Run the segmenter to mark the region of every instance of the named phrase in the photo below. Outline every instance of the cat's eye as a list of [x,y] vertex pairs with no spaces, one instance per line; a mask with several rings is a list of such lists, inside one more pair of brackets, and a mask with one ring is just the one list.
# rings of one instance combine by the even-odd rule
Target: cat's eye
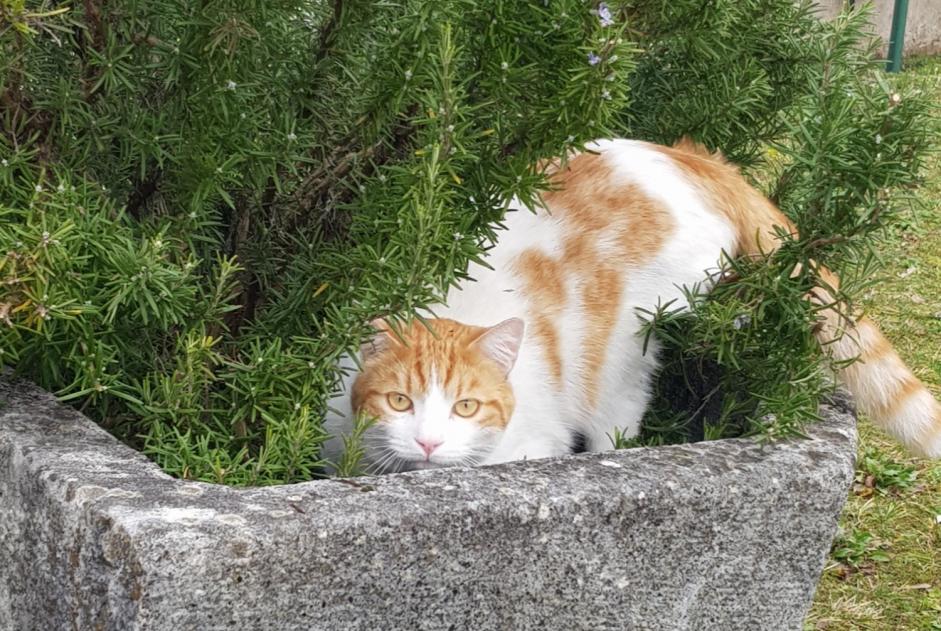
[[475,399],[464,399],[457,402],[454,406],[454,412],[458,415],[464,417],[469,417],[474,415],[479,410],[480,402]]
[[394,410],[400,412],[406,411],[412,407],[412,403],[411,399],[402,393],[393,392],[387,394],[387,401],[390,407]]

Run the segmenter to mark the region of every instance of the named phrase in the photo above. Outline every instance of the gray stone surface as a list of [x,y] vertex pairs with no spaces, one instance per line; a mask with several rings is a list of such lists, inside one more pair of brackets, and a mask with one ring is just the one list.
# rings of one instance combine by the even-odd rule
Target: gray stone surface
[[551,629],[798,630],[812,597],[854,469],[855,429],[853,415],[842,402],[822,409],[825,421],[812,429],[809,439],[762,447],[748,440],[593,454],[472,469],[423,471],[350,481],[319,481],[273,488],[237,489],[175,480],[76,413],[30,385],[0,377],[0,630],[370,629]]

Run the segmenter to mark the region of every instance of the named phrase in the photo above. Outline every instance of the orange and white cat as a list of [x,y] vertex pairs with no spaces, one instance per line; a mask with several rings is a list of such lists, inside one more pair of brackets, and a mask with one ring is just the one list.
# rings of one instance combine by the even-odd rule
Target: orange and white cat
[[[326,428],[334,437],[326,446],[327,457],[336,455],[357,411],[378,419],[364,437],[365,459],[374,472],[539,458],[570,453],[575,434],[582,434],[590,451],[610,450],[615,429],[630,438],[638,433],[657,366],[656,347],[643,354],[637,310],[673,300],[685,305],[682,287],[704,282],[723,256],[766,253],[776,247],[775,226],[795,229],[786,217],[724,160],[687,141],[670,148],[631,140],[604,140],[593,143],[551,174],[553,190],[543,194],[545,208],[534,213],[521,207],[510,211],[496,245],[487,254],[488,268],[472,263],[469,275],[428,318],[430,329],[416,320],[395,334],[383,321],[374,322],[378,335],[362,347],[362,372],[349,363],[343,390],[332,400]],[[862,410],[913,451],[931,457],[941,457],[941,406],[900,359],[875,325],[865,317],[851,323],[829,310],[816,335],[839,360],[861,356],[839,374]],[[837,279],[824,271],[832,287]]]

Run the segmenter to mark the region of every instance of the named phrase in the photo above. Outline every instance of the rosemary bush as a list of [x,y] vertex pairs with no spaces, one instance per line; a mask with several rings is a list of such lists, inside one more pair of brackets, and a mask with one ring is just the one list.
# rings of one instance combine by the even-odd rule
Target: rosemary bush
[[[919,184],[923,161],[939,128],[932,104],[917,88],[897,93],[887,81],[875,52],[876,44],[867,29],[867,7],[824,25],[816,21],[803,5],[792,9],[795,29],[781,33],[770,49],[783,51],[800,69],[782,68],[775,59],[771,64],[756,40],[753,50],[760,62],[785,74],[770,80],[774,86],[794,81],[797,88],[786,97],[774,89],[756,103],[758,134],[749,139],[737,131],[742,110],[733,105],[722,111],[723,93],[710,96],[694,89],[692,99],[706,122],[688,121],[692,131],[733,149],[741,162],[754,165],[750,173],[760,186],[799,227],[800,237],[786,236],[780,249],[768,257],[728,261],[718,273],[724,279],[706,296],[690,290],[691,310],[679,311],[662,304],[648,314],[647,334],[664,341],[664,367],[639,440],[617,442],[626,446],[756,434],[767,439],[800,434],[801,425],[815,419],[818,403],[832,388],[831,370],[839,368],[822,351],[813,334],[822,310],[833,304],[815,304],[803,298],[817,286],[829,287],[819,276],[820,265],[839,273],[842,285],[833,293],[842,310],[858,314],[854,299],[877,278],[879,241],[890,222],[911,209],[911,191]],[[711,31],[710,48],[729,52],[739,45],[737,31]],[[748,20],[758,18],[741,5],[737,7]],[[653,131],[653,138],[668,140],[672,135]],[[746,78],[746,95],[757,82]],[[699,81],[705,81],[710,69],[707,62]],[[663,126],[684,128],[681,120]],[[767,114],[787,102],[773,118]],[[772,77],[771,73],[758,72],[757,77]]]
[[[648,422],[647,442],[679,440],[708,410],[709,436],[759,431],[770,436],[797,432],[824,390],[821,355],[809,336],[813,309],[800,298],[813,281],[813,264],[793,276],[795,263],[824,262],[847,277],[846,298],[868,277],[874,233],[887,223],[916,179],[931,127],[924,97],[893,94],[880,78],[858,14],[826,25],[791,0],[629,0],[601,4],[579,0],[405,0],[398,2],[299,0],[90,0],[72,5],[23,0],[0,0],[0,361],[71,402],[177,476],[230,484],[282,484],[319,475],[325,401],[337,382],[335,359],[359,343],[375,315],[407,313],[436,300],[491,243],[507,202],[515,195],[531,206],[546,183],[535,165],[602,136],[630,136],[668,142],[689,134],[744,165],[804,230],[768,262],[734,261],[735,277],[683,314],[662,310],[650,326],[665,341],[666,377]],[[701,383],[676,392],[677,377],[712,374],[711,396],[689,395],[695,408],[676,406]]]

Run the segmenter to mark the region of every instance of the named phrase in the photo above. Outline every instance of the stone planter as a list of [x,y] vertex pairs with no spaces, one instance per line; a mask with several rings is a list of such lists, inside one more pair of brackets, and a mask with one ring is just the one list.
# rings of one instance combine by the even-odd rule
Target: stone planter
[[81,416],[31,385],[0,377],[0,629],[156,630],[215,629],[565,629],[799,629],[814,592],[853,473],[855,446],[854,417],[843,401],[821,408],[825,421],[810,430],[810,439],[760,446],[746,439],[575,456],[473,469],[434,470],[344,481],[318,481],[282,487],[239,489],[176,480]]

